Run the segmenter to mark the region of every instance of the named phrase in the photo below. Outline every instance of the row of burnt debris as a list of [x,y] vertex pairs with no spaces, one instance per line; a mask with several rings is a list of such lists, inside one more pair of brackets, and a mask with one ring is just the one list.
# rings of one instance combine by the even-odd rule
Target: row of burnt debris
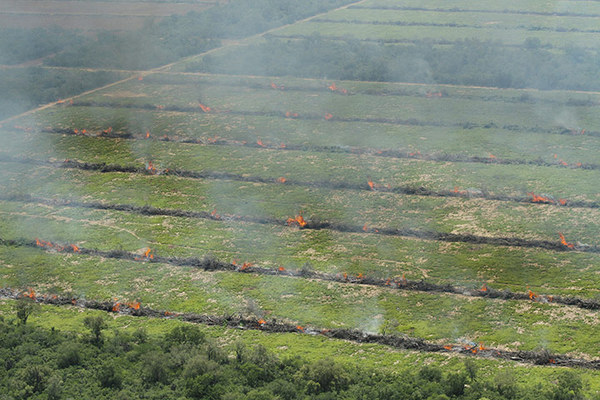
[[560,233],[560,241],[538,240],[515,237],[500,237],[475,235],[466,233],[460,234],[409,228],[396,228],[354,225],[336,222],[319,220],[315,218],[307,221],[301,216],[302,222],[298,224],[297,218],[280,219],[272,217],[228,214],[219,214],[214,210],[210,212],[204,211],[191,211],[176,209],[159,208],[150,206],[138,206],[127,204],[111,204],[100,202],[83,202],[75,200],[56,200],[17,194],[0,195],[0,199],[11,201],[41,203],[57,206],[122,211],[144,215],[156,215],[224,221],[239,221],[266,225],[289,226],[297,226],[301,229],[316,230],[328,230],[346,233],[360,233],[411,238],[446,242],[529,248],[538,248],[560,252],[569,251],[576,251],[594,253],[600,253],[600,247],[584,244],[567,243]]
[[284,321],[272,320],[267,321],[253,317],[248,317],[240,315],[228,315],[220,316],[191,313],[183,313],[158,310],[143,306],[138,303],[121,304],[114,301],[100,301],[54,295],[34,295],[32,290],[26,291],[3,288],[0,291],[0,298],[16,299],[26,297],[43,304],[58,305],[70,305],[82,308],[122,314],[138,317],[163,318],[176,319],[187,322],[212,326],[225,326],[229,328],[249,330],[258,330],[268,333],[290,333],[314,335],[318,335],[333,339],[340,339],[358,343],[373,343],[408,350],[437,353],[450,353],[513,361],[538,365],[550,365],[585,368],[590,369],[600,369],[600,360],[590,360],[578,359],[558,354],[553,354],[545,350],[539,351],[511,351],[491,348],[487,348],[481,344],[439,344],[406,335],[396,335],[369,333],[354,329],[343,329],[335,328],[325,329],[298,325]]
[[[430,120],[426,121],[413,118],[402,119],[398,118],[366,118],[333,116],[329,118],[325,118],[323,114],[305,113],[296,113],[276,111],[224,110],[217,110],[211,109],[211,114],[224,114],[238,116],[253,116],[307,120],[326,120],[340,122],[377,123],[397,125],[415,126],[446,127],[468,129],[498,129],[528,133],[560,134],[565,135],[579,135],[582,131],[557,127],[551,128],[535,126],[522,126],[514,124],[497,125],[493,121],[483,124],[470,121],[454,122],[434,121]],[[117,108],[181,112],[188,113],[206,113],[205,109],[199,106],[162,105],[138,103],[122,103],[81,101],[64,106],[91,107]],[[584,135],[600,137],[600,131],[590,131],[586,130]]]
[[[428,154],[413,150],[391,149],[375,149],[360,147],[334,146],[328,146],[297,144],[269,143],[259,140],[252,142],[219,138],[217,137],[201,139],[186,137],[182,138],[167,134],[154,138],[149,133],[143,134],[135,134],[131,132],[114,132],[111,128],[103,131],[93,133],[94,137],[129,139],[138,140],[152,138],[159,141],[192,144],[211,145],[240,146],[254,148],[263,148],[272,150],[314,152],[344,154],[365,155],[390,158],[423,160],[427,161],[476,163],[506,165],[524,165],[554,167],[564,167],[591,170],[600,170],[600,164],[578,162],[569,164],[561,160],[550,162],[540,158],[531,160],[523,159],[505,159],[490,155],[486,157],[455,154],[449,154],[441,152]],[[81,130],[66,128],[44,128],[41,132],[69,135],[84,135]]]
[[105,251],[46,241],[22,239],[6,239],[0,238],[0,245],[9,246],[42,248],[49,251],[79,254],[130,261],[163,263],[183,267],[197,268],[206,271],[225,271],[300,278],[313,279],[344,284],[356,284],[400,290],[457,294],[465,296],[505,300],[516,300],[558,304],[592,310],[600,310],[600,300],[570,296],[552,295],[546,294],[542,295],[530,291],[521,293],[512,291],[508,289],[500,290],[489,287],[485,284],[480,289],[443,284],[438,284],[421,280],[410,280],[403,277],[391,277],[385,279],[361,274],[354,276],[344,273],[333,274],[315,271],[309,268],[291,269],[280,267],[275,269],[262,267],[249,263],[239,264],[219,260],[211,256],[197,257],[172,257],[153,254],[149,249],[142,255],[122,250]]
[[520,196],[496,194],[474,188],[460,189],[456,187],[452,190],[434,190],[421,186],[411,186],[407,185],[395,186],[378,184],[368,180],[365,184],[340,181],[305,181],[282,177],[274,178],[262,177],[215,171],[193,171],[174,168],[159,168],[150,162],[143,167],[101,163],[91,163],[72,160],[59,161],[55,160],[43,160],[5,155],[0,155],[0,162],[10,162],[30,164],[60,168],[87,170],[105,173],[114,172],[131,173],[149,175],[168,175],[194,179],[230,180],[234,181],[271,184],[275,183],[280,184],[337,190],[355,190],[385,192],[406,195],[437,197],[477,198],[494,201],[501,201],[536,204],[541,204],[580,208],[600,208],[600,202],[580,200],[557,199],[550,195],[536,195],[532,193]]

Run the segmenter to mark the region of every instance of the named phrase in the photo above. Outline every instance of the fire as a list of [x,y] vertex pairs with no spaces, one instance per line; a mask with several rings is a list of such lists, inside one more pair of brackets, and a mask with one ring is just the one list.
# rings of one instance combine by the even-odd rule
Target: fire
[[563,234],[559,232],[559,235],[561,243],[562,244],[567,247],[571,249],[573,249],[575,246],[575,244],[567,242]]
[[112,308],[113,313],[114,312],[116,312],[120,311],[120,306],[121,304],[117,302]]
[[270,85],[271,87],[272,88],[278,90],[284,90],[284,85],[281,85],[279,86],[273,82],[272,81]]
[[291,225],[296,223],[297,224],[301,227],[305,227],[307,224],[307,223],[302,216],[303,215],[299,215],[294,218],[290,218],[287,220],[287,224],[291,226]]
[[80,252],[80,251],[79,247],[73,244],[69,245],[72,247],[73,252]]
[[262,147],[266,147],[266,145],[261,141],[263,140],[259,139],[256,141],[257,145],[258,145]]
[[442,93],[440,92],[427,92],[426,95],[427,98],[438,97],[442,97]]
[[389,277],[384,284],[385,286],[389,286],[391,282],[391,280]]
[[34,300],[36,299],[36,295],[33,289],[29,288],[29,292],[22,295],[25,297],[27,297]]
[[140,302],[130,302],[125,304],[130,308],[135,309],[133,310],[138,310],[140,307]]
[[334,116],[330,113],[326,113],[325,115],[325,119],[327,120],[331,120],[333,117]]
[[278,269],[279,272],[284,272],[285,270],[286,269],[282,266],[281,265]]
[[153,161],[148,161],[148,163],[146,169],[150,174],[155,174],[157,170],[154,166],[152,162]]
[[552,295],[548,295],[550,296],[547,296],[547,298],[549,302],[553,302],[554,299]]
[[299,325],[295,327],[297,328],[296,329],[299,331],[304,332],[304,327],[303,327]]
[[536,300],[538,296],[537,294],[530,290],[528,291],[529,299],[532,300]]
[[541,196],[536,194],[532,192],[531,192],[527,194],[531,196],[532,196],[532,202],[537,202],[541,203],[554,204],[555,202],[554,200],[548,197]]
[[204,113],[208,113],[211,112],[211,108],[207,106],[202,104],[203,103],[199,103],[199,106]]
[[549,363],[554,364],[556,364],[556,361],[553,359],[549,359]]
[[107,134],[113,133],[111,132],[113,131],[112,127],[108,127],[108,128],[102,131],[102,133]]
[[258,324],[262,326],[262,325],[266,324],[266,321],[264,319],[260,319],[258,322]]
[[450,349],[451,351],[453,347],[450,345],[446,345],[442,347],[445,347],[443,348],[450,351]]
[[490,153],[489,156],[489,158],[493,160],[497,159],[498,158],[494,155]]
[[288,180],[284,177],[279,177],[277,180],[278,183],[284,183]]
[[343,276],[344,280],[347,280],[347,273],[343,273]]
[[375,185],[373,181],[371,179],[370,181],[369,179],[368,184],[371,190],[375,190]]
[[364,224],[364,226],[362,228],[363,231],[367,232],[368,230],[367,224]]
[[487,292],[488,290],[486,283],[484,283],[481,289],[482,292]]
[[360,279],[364,278],[364,274],[363,273],[359,273],[357,276],[358,279]]
[[285,117],[290,118],[295,118],[299,116],[299,114],[297,113],[293,113],[289,111],[288,110],[285,114]]
[[417,152],[413,152],[409,153],[409,156],[412,157],[419,156],[421,155],[420,151],[415,151]]
[[560,161],[559,159],[559,164],[563,166],[568,166],[568,163],[567,163],[561,159]]
[[137,79],[139,80],[137,81],[142,81],[143,79],[142,75],[141,77],[140,75]]
[[480,342],[479,345],[478,349],[480,350],[478,351],[486,350],[486,349],[483,344],[483,342]]
[[401,279],[402,284],[406,285],[407,284],[407,280],[404,273],[402,275],[402,281]]
[[73,129],[73,131],[75,134],[79,134],[79,130],[77,129]]
[[286,147],[287,146],[283,143],[281,143],[279,147],[282,149],[285,149]]
[[559,203],[564,206],[567,204],[567,200],[565,199],[559,199]]
[[332,83],[328,88],[332,91],[336,91],[337,89],[337,87],[335,83]]
[[241,268],[242,271],[245,270],[254,265],[253,263],[245,263],[247,262],[243,263],[242,267]]
[[342,88],[338,88],[335,83],[333,83],[327,88],[329,89],[333,92],[337,92],[336,91],[343,94],[347,94],[348,92],[347,90]]
[[154,255],[150,253],[152,252],[151,248],[149,248],[143,253],[143,257],[135,257],[134,260],[138,261],[144,259],[142,258],[149,259],[154,259]]
[[146,132],[145,138],[148,139],[150,138],[150,133],[148,129]]
[[161,110],[165,108],[165,106],[163,105],[158,105],[155,107],[159,110]]

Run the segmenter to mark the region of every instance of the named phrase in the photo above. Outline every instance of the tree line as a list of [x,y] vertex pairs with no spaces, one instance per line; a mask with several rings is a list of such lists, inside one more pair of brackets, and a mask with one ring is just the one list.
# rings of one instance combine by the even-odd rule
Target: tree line
[[569,400],[584,399],[584,386],[579,376],[569,370],[557,371],[554,382],[544,385],[518,384],[516,372],[507,367],[500,370],[493,376],[484,376],[473,361],[467,358],[461,367],[419,366],[399,364],[397,371],[383,370],[337,362],[329,358],[311,361],[298,357],[279,357],[261,345],[248,345],[241,341],[221,346],[196,326],[188,324],[176,326],[163,336],[150,336],[143,328],[130,332],[114,329],[110,335],[105,316],[101,314],[89,315],[82,320],[87,333],[75,333],[37,327],[26,321],[40,306],[28,299],[16,301],[14,316],[0,316],[0,399],[44,399],[51,400],[73,398],[116,399],[221,399],[229,400],[360,399],[446,400],[450,399],[481,400],[517,399],[522,400]]

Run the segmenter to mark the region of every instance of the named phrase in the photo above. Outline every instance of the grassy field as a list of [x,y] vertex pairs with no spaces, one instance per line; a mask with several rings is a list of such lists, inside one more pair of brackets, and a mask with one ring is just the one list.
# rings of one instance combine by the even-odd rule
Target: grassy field
[[[201,257],[209,254],[223,261],[284,270],[308,269],[322,273],[431,282],[465,287],[464,294],[413,291],[349,282],[224,271],[213,272],[145,259],[136,261],[23,246],[0,245],[0,286],[89,299],[136,301],[154,309],[222,315],[236,313],[319,328],[346,328],[423,338],[441,344],[482,343],[498,349],[543,351],[594,360],[600,351],[595,335],[599,312],[541,300],[503,300],[471,296],[485,284],[491,288],[546,295],[567,295],[596,300],[600,298],[598,238],[600,209],[589,204],[600,201],[598,157],[600,142],[599,92],[517,90],[443,85],[337,81],[318,79],[186,74],[183,62],[168,73],[154,73],[50,107],[0,127],[0,239],[39,239],[103,251],[122,251],[168,257]],[[374,37],[493,37],[515,45],[534,34],[555,45],[581,40],[581,46],[597,44],[596,33],[532,31],[522,25],[564,29],[594,29],[594,17],[537,15],[543,13],[600,14],[594,2],[551,5],[544,1],[477,3],[477,12],[438,12],[445,2],[387,1],[361,1],[359,7],[331,12],[322,19],[480,24],[474,28],[305,22],[274,31],[275,35],[310,34]],[[202,330],[226,347],[239,337],[249,343],[261,343],[280,355],[302,355],[312,360],[328,355],[341,361],[400,371],[431,362],[451,370],[463,368],[460,355],[404,351],[301,334],[278,334],[203,326]],[[560,232],[574,248],[500,245],[459,240],[451,242],[407,235],[381,234],[378,229],[397,229],[554,243],[560,247]],[[30,321],[41,326],[81,332],[83,316],[98,312],[67,307],[44,306]],[[475,360],[489,377],[501,368],[512,368],[521,382],[542,383],[552,379],[561,368],[522,365],[489,359]],[[114,315],[110,328],[133,330],[143,325],[154,336],[184,322]],[[147,206],[201,213],[187,216],[147,215],[137,208]],[[599,394],[598,372],[578,370],[590,395]],[[134,168],[123,173],[61,163],[66,160]],[[383,11],[377,6],[426,7],[437,11]],[[423,188],[438,194],[392,193],[394,187]],[[553,198],[554,205],[515,200],[534,197],[530,193]],[[310,223],[306,230],[285,222],[300,214]],[[0,315],[11,316],[13,301],[1,300]],[[104,209],[99,204],[133,206],[122,210]],[[385,156],[385,151],[406,151],[411,156]],[[332,223],[329,229],[311,229],[318,222]],[[474,8],[466,2],[453,2],[452,8]],[[500,21],[497,27],[486,28],[485,20]],[[493,195],[514,196],[501,201],[488,198]],[[188,176],[177,176],[166,171],[188,171]],[[465,192],[464,196],[441,196],[447,192]],[[26,201],[10,195],[34,195]],[[237,48],[218,50],[223,57]],[[352,232],[335,226],[359,227]],[[530,17],[512,12],[538,13]],[[577,200],[588,206],[571,206]]]

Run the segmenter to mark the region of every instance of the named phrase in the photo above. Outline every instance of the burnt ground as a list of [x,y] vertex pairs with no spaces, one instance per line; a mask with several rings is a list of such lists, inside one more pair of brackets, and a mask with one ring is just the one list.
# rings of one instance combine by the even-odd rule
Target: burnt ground
[[121,250],[103,251],[94,249],[74,247],[74,245],[26,239],[4,239],[0,237],[0,245],[20,247],[32,247],[52,251],[81,254],[100,257],[141,262],[151,262],[196,268],[206,271],[224,271],[309,279],[334,282],[345,284],[363,285],[388,288],[392,290],[401,290],[427,292],[458,294],[473,297],[507,300],[529,301],[560,304],[590,310],[600,310],[600,301],[572,296],[546,295],[539,295],[532,292],[526,293],[513,292],[507,289],[499,290],[485,286],[480,289],[476,289],[446,284],[437,284],[421,280],[419,281],[408,280],[404,278],[392,277],[385,279],[367,276],[356,277],[345,274],[331,274],[313,271],[304,267],[298,270],[274,269],[257,266],[237,265],[219,260],[211,256],[182,258],[156,255],[149,257]]
[[39,303],[59,306],[70,305],[85,309],[99,310],[117,314],[155,318],[174,318],[191,323],[226,327],[247,330],[258,330],[268,333],[292,333],[324,336],[333,339],[340,339],[358,343],[374,343],[401,349],[424,352],[458,354],[466,356],[507,360],[537,365],[575,367],[595,370],[600,369],[600,359],[590,360],[578,359],[558,354],[553,354],[545,350],[539,351],[510,351],[484,347],[475,345],[471,346],[453,344],[443,345],[430,342],[423,339],[407,336],[376,334],[369,333],[357,330],[341,329],[322,329],[314,327],[304,327],[287,322],[274,320],[266,321],[242,315],[230,315],[220,316],[190,313],[178,313],[144,307],[137,303],[122,304],[111,301],[101,301],[53,295],[47,295],[37,296],[31,292],[2,287],[0,291],[0,297],[4,298],[13,299],[28,297]]

